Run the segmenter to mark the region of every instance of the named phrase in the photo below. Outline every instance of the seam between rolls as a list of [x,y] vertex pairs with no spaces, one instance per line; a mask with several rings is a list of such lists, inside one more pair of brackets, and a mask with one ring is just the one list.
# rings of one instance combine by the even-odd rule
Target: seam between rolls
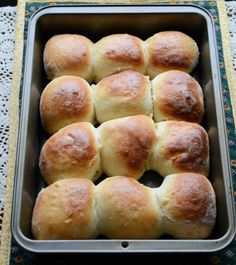
[[99,212],[97,208],[98,208],[98,204],[97,191],[97,187],[98,186],[94,185],[94,210],[96,217],[96,224],[95,235],[97,236],[101,235],[100,230],[100,219]]
[[162,235],[166,234],[166,229],[164,219],[166,216],[163,211],[162,207],[161,206],[159,195],[159,191],[160,187],[155,188],[153,190],[154,196],[156,200],[157,207],[159,208],[161,215],[161,221]]

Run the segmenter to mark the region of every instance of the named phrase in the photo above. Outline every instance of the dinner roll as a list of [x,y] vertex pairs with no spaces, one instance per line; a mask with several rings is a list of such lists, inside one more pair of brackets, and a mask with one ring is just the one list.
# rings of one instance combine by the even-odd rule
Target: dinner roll
[[91,82],[93,78],[93,44],[91,40],[84,36],[75,34],[60,34],[52,37],[48,40],[46,44],[44,49],[43,56],[44,66],[47,77],[51,80],[62,75],[76,75],[81,77],[85,79],[89,82]]
[[105,77],[112,74],[118,73],[122,71],[132,69],[144,74],[146,71],[146,62],[145,53],[143,45],[143,41],[138,37],[127,34],[113,34],[102,38],[94,45],[94,77],[96,83]]
[[153,121],[150,117],[143,115],[136,115],[107,121],[100,125],[98,129],[101,146],[101,157],[103,170],[108,176],[123,175],[137,179],[141,177],[148,166],[148,163],[151,156],[154,143],[156,139],[155,126]]
[[109,76],[102,79],[98,84],[93,87],[93,100],[97,119],[100,124],[108,120],[134,115],[143,114],[148,116],[152,116],[152,103],[150,83],[149,77],[132,70],[128,70],[120,73]]
[[199,174],[189,173],[174,174],[166,177],[157,192],[158,199],[163,216],[163,222],[164,232],[176,238],[187,239],[198,239],[207,238],[211,233],[214,227],[216,218],[216,209],[215,194],[211,184],[205,176]]
[[157,203],[152,189],[144,186],[134,179],[122,176],[117,176],[108,178],[99,183],[96,190],[97,206],[97,210],[99,218],[99,229],[100,233],[111,239],[150,239],[159,237],[162,233],[162,220],[161,211]]
[[195,41],[189,36],[182,32],[176,31],[163,31],[158,33],[157,33],[150,37],[145,41],[147,54],[148,58],[147,70],[147,74],[153,79],[156,75],[162,72],[169,70],[181,70],[188,73],[192,72],[195,67],[198,63],[199,53],[198,47]]
[[95,129],[89,122],[78,122],[67,126],[61,129],[49,138],[44,144],[41,150],[39,161],[39,166],[43,177],[48,184],[52,183],[60,179],[69,178],[87,178],[95,181],[101,174],[100,154],[99,149],[99,145]]
[[203,118],[204,112],[204,107],[203,94],[202,89],[197,81],[187,73],[177,70],[171,70],[160,74],[155,77],[152,81],[153,107],[154,105],[154,120],[157,122],[165,120],[181,120],[198,123],[200,124]]
[[45,188],[38,194],[32,215],[32,232],[35,239],[43,240],[58,239],[94,239],[100,236],[110,239],[155,239],[165,234],[180,239],[203,239],[209,237],[213,230],[216,220],[216,197],[212,186],[208,179],[203,175],[190,172],[167,175],[160,187],[152,188],[145,186],[136,180],[125,176],[116,176],[105,178],[95,186],[90,180],[81,178],[75,179],[70,178],[59,180]]
[[42,240],[71,239],[87,239],[94,238],[97,236],[96,232],[98,219],[95,207],[94,185],[89,179],[63,179],[52,184],[41,191],[38,195],[34,208],[32,218],[32,232],[35,239]]
[[72,123],[82,121],[87,121],[95,124],[95,115],[91,97],[91,90],[89,84],[83,79],[79,77],[75,76],[61,76],[51,81],[45,88],[42,93],[40,100],[40,113],[42,124],[44,128],[49,134],[53,134],[61,128]]
[[150,163],[150,167],[164,177],[168,175],[173,173],[188,172],[193,172],[202,174],[208,177],[209,165],[209,142],[207,133],[203,127],[198,124],[189,122],[181,121],[164,121],[162,122],[156,123],[157,142],[156,140],[153,150],[153,154]]

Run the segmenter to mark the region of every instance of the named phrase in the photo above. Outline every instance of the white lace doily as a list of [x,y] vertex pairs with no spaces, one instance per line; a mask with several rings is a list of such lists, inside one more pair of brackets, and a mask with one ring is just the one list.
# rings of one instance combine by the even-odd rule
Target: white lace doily
[[[8,150],[9,122],[8,110],[9,104],[10,86],[12,79],[13,56],[14,46],[14,42],[15,28],[14,28],[16,17],[16,7],[4,7],[0,9],[0,240],[1,238],[1,227],[3,211],[6,183],[6,169]],[[234,69],[236,70],[236,1],[229,1],[231,2],[226,2],[226,6],[229,18],[229,26],[232,44],[232,50]]]
[[233,65],[236,72],[236,1],[228,1],[230,2],[225,2],[228,15],[229,27],[230,34],[231,38],[231,42],[233,61]]
[[0,9],[0,237],[1,235],[1,227],[3,211],[5,193],[6,183],[6,169],[8,150],[9,122],[8,110],[9,104],[10,86],[12,79],[13,58],[14,48],[15,27],[14,27],[16,19],[16,7],[4,7]]

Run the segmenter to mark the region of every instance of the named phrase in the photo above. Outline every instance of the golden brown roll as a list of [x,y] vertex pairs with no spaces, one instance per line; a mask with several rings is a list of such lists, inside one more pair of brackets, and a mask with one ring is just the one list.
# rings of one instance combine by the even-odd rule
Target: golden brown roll
[[134,179],[122,176],[118,176],[114,177],[108,178],[98,184],[96,191],[97,205],[97,211],[99,218],[99,230],[101,234],[106,235],[106,237],[114,239],[150,239],[159,237],[162,233],[162,218],[160,209],[156,201],[153,189],[144,186]]
[[198,47],[195,41],[189,36],[182,32],[176,31],[163,31],[153,35],[145,41],[147,54],[148,58],[147,70],[147,74],[153,79],[157,74],[164,72],[168,70],[180,70],[189,73],[193,71],[198,62],[199,56],[199,52]]
[[164,234],[170,235],[175,238],[186,239],[203,239],[209,237],[214,227],[216,220],[216,197],[212,186],[208,179],[203,175],[190,172],[167,175],[160,187],[156,188],[150,188],[145,186],[134,179],[124,176],[117,176],[106,178],[95,186],[89,179],[71,179],[69,178],[57,181],[41,191],[38,195],[32,214],[32,231],[34,238],[39,240],[64,239],[94,239],[100,235],[104,236],[111,239],[151,239],[158,238]]
[[98,129],[101,146],[101,157],[103,170],[108,176],[123,175],[128,177],[132,177],[136,179],[140,178],[144,172],[148,167],[148,163],[152,153],[154,143],[156,139],[155,126],[153,120],[147,116],[143,115],[137,115],[111,120],[103,123]]
[[100,124],[108,120],[134,115],[143,114],[152,117],[152,111],[153,113],[152,104],[151,91],[150,86],[151,86],[150,82],[149,77],[132,70],[128,70],[120,73],[109,76],[102,79],[98,84],[93,87],[93,100],[97,119]]
[[38,195],[34,208],[32,218],[32,232],[35,239],[40,240],[72,239],[86,239],[95,238],[97,235],[97,225],[98,219],[95,207],[94,185],[89,179],[63,179],[52,184],[41,191]]
[[162,211],[163,217],[162,221],[163,221],[164,232],[176,238],[187,239],[198,239],[207,238],[211,233],[214,227],[216,218],[216,203],[215,194],[211,184],[205,176],[193,173],[182,173],[180,174],[175,174],[167,176],[164,180],[162,184],[158,189],[157,193],[159,205]]
[[197,81],[187,73],[177,70],[171,70],[160,74],[155,77],[151,82],[152,92],[153,96],[154,116],[154,120],[158,122],[166,120],[181,120],[190,122],[201,123],[204,113],[204,107],[203,94],[202,89]]
[[164,177],[168,175],[173,173],[188,172],[193,172],[202,174],[208,177],[209,165],[209,142],[207,133],[203,127],[198,124],[182,121],[164,121],[162,122],[156,123],[156,128],[157,140],[154,145],[152,157],[150,161],[150,167]]
[[143,45],[143,41],[138,37],[127,34],[113,34],[102,38],[95,44],[94,49],[94,77],[96,83],[105,77],[112,74],[118,73],[122,71],[131,69],[139,72],[144,74],[146,71],[146,62],[145,53]]
[[67,126],[61,129],[49,138],[44,144],[41,150],[39,162],[41,173],[45,180],[49,184],[61,179],[68,178],[87,178],[94,181],[102,174],[101,169],[99,145],[95,129],[89,122],[78,122]]
[[73,34],[60,34],[52,37],[48,40],[45,46],[43,55],[44,65],[45,70],[47,77],[51,80],[62,75],[76,75],[81,77],[85,79],[89,82],[91,82],[93,78],[93,43],[86,37],[81,35]]
[[88,83],[83,79],[79,77],[75,76],[61,76],[51,81],[45,88],[42,93],[40,100],[40,115],[43,127],[49,134],[53,134],[61,128],[72,123],[82,121],[87,121],[95,124],[95,117],[94,108],[92,102],[91,93],[91,89]]

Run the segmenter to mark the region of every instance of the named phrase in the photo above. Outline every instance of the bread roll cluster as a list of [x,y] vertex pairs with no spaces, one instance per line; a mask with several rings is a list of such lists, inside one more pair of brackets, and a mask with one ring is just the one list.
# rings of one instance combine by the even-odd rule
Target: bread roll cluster
[[190,73],[194,69],[198,62],[199,52],[197,44],[191,37],[180,31],[163,31],[153,35],[144,41],[138,37],[128,34],[114,34],[106,36],[94,43],[85,36],[74,34],[62,34],[51,37],[46,43],[43,56],[45,72],[50,80],[63,75],[76,75],[81,77],[90,82],[94,81],[96,83],[105,77],[126,70],[132,70],[149,75],[151,79],[160,73],[172,69],[181,70]]
[[[203,93],[199,84],[190,74],[198,63],[199,51],[196,43],[190,36],[178,31],[162,31],[144,41],[137,37],[129,34],[115,34],[107,36],[94,43],[84,36],[73,34],[55,35],[46,42],[43,57],[45,71],[50,82],[43,90],[40,101],[40,117],[45,131],[51,134],[42,147],[39,159],[40,171],[48,186],[39,193],[33,210],[32,221],[32,232],[35,239],[44,240],[67,239],[93,239],[103,236],[109,239],[154,239],[167,235],[182,239],[200,239],[207,238],[214,228],[216,217],[216,203],[215,194],[211,184],[207,178],[209,173],[209,141],[207,132],[201,125],[204,113]],[[146,170],[154,170],[164,178],[160,187],[151,188],[138,182]],[[99,178],[104,174],[108,177],[99,182]]]
[[74,122],[86,121],[96,125],[112,119],[141,114],[149,116],[153,118],[156,123],[165,120],[182,120],[190,122],[195,122],[200,124],[204,115],[204,105],[202,89],[197,81],[187,73],[177,70],[170,70],[160,74],[152,80],[147,76],[132,70],[128,70],[104,78],[95,85],[90,86],[82,77],[67,75],[56,78],[47,85],[42,93],[40,101],[40,114],[43,127],[49,134],[53,134],[61,128]]
[[152,188],[145,186],[134,179],[122,176],[116,176],[107,178],[95,186],[92,181],[83,178],[79,179],[66,179],[60,180],[43,189],[39,194],[33,211],[32,224],[32,231],[35,238],[39,240],[72,239],[94,239],[102,235],[110,239],[155,239],[167,234],[180,239],[204,239],[210,235],[214,226],[216,217],[216,209],[215,194],[211,184],[207,178],[201,174],[189,173],[180,173],[166,176],[162,184],[157,188]]
[[208,177],[209,163],[209,146],[208,135],[201,125],[194,123],[182,121],[165,121],[156,123],[149,117],[145,115],[135,115],[127,117],[115,119],[105,122],[96,128],[88,122],[80,122],[71,124],[61,129],[49,138],[44,144],[41,150],[39,162],[41,173],[47,183],[50,184],[60,179],[67,178],[86,178],[90,179],[94,182],[104,173],[108,176],[122,175],[138,179],[141,177],[146,170],[154,170],[164,177],[169,174],[183,172],[193,172],[202,174]]

